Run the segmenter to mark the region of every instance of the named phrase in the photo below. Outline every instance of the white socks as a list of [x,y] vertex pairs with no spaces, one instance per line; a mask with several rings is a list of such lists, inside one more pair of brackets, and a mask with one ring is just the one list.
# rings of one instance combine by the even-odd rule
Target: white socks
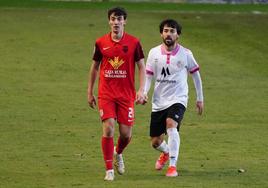
[[156,148],[155,149],[161,152],[168,153],[169,153],[169,149],[167,144],[164,139],[163,142]]
[[168,138],[168,142],[169,156],[170,162],[169,166],[176,166],[178,158],[180,143],[180,138],[179,134],[177,130],[177,128],[168,128],[167,130]]

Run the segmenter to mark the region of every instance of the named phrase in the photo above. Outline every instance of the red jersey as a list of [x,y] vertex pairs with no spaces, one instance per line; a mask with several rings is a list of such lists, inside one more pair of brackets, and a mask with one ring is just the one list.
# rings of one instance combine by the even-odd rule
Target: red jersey
[[143,51],[140,43],[138,39],[124,32],[122,39],[118,42],[113,41],[111,37],[111,33],[110,33],[103,36],[96,40],[95,47],[95,51],[93,56],[93,60],[101,62],[100,67],[100,71],[98,91],[98,98],[108,99],[131,100],[135,100],[135,63],[144,57]]

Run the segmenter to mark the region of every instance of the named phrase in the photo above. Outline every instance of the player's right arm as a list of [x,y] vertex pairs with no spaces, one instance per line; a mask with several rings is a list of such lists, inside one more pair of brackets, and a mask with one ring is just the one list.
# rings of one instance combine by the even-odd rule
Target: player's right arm
[[90,107],[94,109],[96,105],[96,101],[95,97],[93,93],[94,93],[94,87],[95,83],[98,73],[100,62],[98,61],[93,60],[93,62],[90,69],[89,73],[88,90],[88,103]]

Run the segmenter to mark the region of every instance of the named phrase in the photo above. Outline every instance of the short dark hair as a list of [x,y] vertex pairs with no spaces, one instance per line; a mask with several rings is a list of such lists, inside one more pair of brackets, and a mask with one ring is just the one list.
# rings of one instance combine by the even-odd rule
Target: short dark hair
[[127,13],[125,9],[121,7],[115,7],[108,10],[108,19],[110,19],[110,16],[114,13],[115,16],[123,16],[125,21],[127,17]]
[[162,21],[159,26],[160,32],[161,34],[163,31],[164,26],[169,26],[167,27],[175,28],[179,36],[181,34],[182,26],[176,21],[172,19],[166,19]]

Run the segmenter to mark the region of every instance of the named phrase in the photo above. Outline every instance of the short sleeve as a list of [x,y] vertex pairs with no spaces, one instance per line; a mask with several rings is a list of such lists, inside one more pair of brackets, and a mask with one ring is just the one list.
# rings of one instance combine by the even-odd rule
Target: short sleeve
[[134,57],[135,62],[138,62],[139,60],[144,58],[144,54],[142,48],[142,47],[139,41],[138,40],[136,47]]
[[192,73],[191,74],[199,70],[199,66],[196,61],[191,51],[189,50],[187,53],[187,68],[188,72]]
[[149,55],[148,53],[148,57],[146,63],[146,74],[149,75],[154,75],[154,69],[153,64],[154,66],[153,61],[152,51],[150,49]]
[[102,55],[101,51],[97,43],[95,43],[94,52],[93,56],[93,60],[100,62],[101,61],[103,56]]

